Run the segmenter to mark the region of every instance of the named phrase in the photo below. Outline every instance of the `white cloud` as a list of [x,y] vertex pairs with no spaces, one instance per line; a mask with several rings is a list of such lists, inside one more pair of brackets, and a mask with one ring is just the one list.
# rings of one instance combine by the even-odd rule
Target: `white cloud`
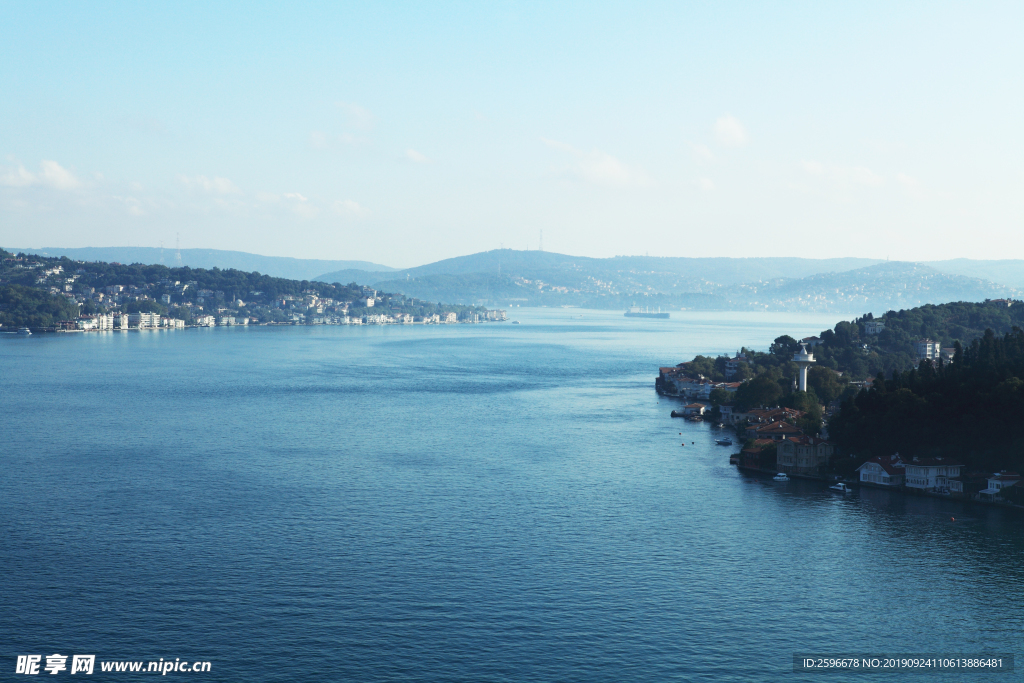
[[0,184],[12,187],[26,187],[38,185],[49,187],[60,190],[72,190],[81,187],[81,182],[69,171],[55,161],[43,159],[40,163],[40,170],[37,174],[29,171],[22,165],[18,164],[17,168],[7,169],[0,174]]
[[126,212],[133,216],[141,216],[146,215],[144,210],[141,207],[141,203],[137,198],[133,197],[114,196],[113,199],[124,204]]
[[716,185],[711,179],[707,178],[702,178],[696,183],[699,189],[704,192],[710,192],[716,190]]
[[363,129],[368,129],[373,127],[374,121],[374,117],[371,111],[359,105],[353,103],[339,102],[335,105],[346,114],[347,122],[351,125]]
[[702,160],[712,162],[716,160],[716,159],[712,151],[705,145],[695,144],[691,146],[695,157]]
[[40,163],[41,169],[41,179],[43,183],[57,189],[65,190],[76,189],[82,184],[66,169],[62,167],[56,161],[44,160]]
[[308,200],[307,198],[299,193],[285,193],[284,196],[286,198],[293,199],[302,202],[307,202]]
[[426,156],[419,152],[411,148],[406,150],[406,157],[412,161],[416,163],[428,163],[430,160]]
[[0,184],[11,187],[26,187],[34,184],[37,180],[35,175],[19,164],[16,169],[7,169],[0,177]]
[[848,169],[848,174],[851,181],[858,184],[873,186],[877,186],[883,184],[883,178],[866,167],[852,167]]
[[363,215],[369,212],[368,210],[355,201],[350,199],[339,200],[334,203],[334,209],[336,213],[344,215]]
[[736,147],[744,145],[748,140],[748,136],[746,130],[739,120],[728,114],[721,117],[715,122],[714,129],[715,136],[721,144],[725,146]]
[[203,176],[190,177],[183,175],[179,175],[180,181],[188,187],[194,187],[209,192],[222,195],[233,194],[241,194],[241,190],[236,186],[228,178],[218,177],[210,178]]
[[565,143],[541,137],[541,142],[552,149],[572,155],[577,160],[570,166],[564,170],[588,182],[606,186],[627,186],[644,185],[649,183],[649,176],[641,169],[627,165],[612,155],[597,149],[592,150],[588,153],[577,149]]
[[316,149],[322,149],[328,146],[328,138],[327,134],[320,131],[312,131],[310,134],[310,146]]

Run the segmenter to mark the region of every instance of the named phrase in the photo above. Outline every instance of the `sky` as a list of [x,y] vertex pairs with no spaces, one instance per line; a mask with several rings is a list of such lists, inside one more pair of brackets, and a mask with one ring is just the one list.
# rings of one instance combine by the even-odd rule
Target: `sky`
[[867,2],[307,3],[29,3],[0,1],[0,247],[153,246],[228,249],[278,256],[367,260],[402,268],[494,248],[537,249],[580,255],[876,257],[909,260],[1024,258],[1024,40],[1024,3]]

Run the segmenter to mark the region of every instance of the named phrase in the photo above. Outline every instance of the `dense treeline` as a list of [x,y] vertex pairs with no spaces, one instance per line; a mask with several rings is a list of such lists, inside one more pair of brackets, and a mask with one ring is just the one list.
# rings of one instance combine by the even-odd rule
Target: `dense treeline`
[[49,327],[61,320],[73,319],[79,315],[78,306],[64,297],[26,286],[14,284],[15,285],[0,285],[0,325],[7,327],[21,327],[40,328]]
[[1021,469],[1024,465],[1024,378],[1024,331],[1016,328],[1001,337],[989,330],[965,347],[958,345],[953,362],[948,364],[922,362],[917,368],[892,374],[888,379],[880,373],[871,388],[844,402],[842,408],[830,423],[830,437],[843,452],[863,458],[897,452],[904,456],[944,456],[962,461],[971,470]]
[[[890,312],[876,319],[870,313],[852,321],[842,321],[819,334],[820,342],[813,349],[817,367],[830,369],[843,374],[844,381],[870,378],[882,371],[886,376],[914,368],[917,363],[916,343],[925,337],[940,342],[943,347],[952,347],[957,340],[963,343],[982,336],[987,328],[1000,335],[1010,331],[1015,327],[1024,327],[1024,306],[993,302],[955,302]],[[737,368],[736,380],[745,380],[768,372],[778,379],[792,380],[796,373],[796,366],[791,363],[792,356],[799,348],[799,341],[785,334],[777,338],[767,353],[743,349],[739,352],[748,357],[748,363]],[[693,371],[716,381],[725,381],[727,357],[698,356],[688,364]],[[886,326],[879,334],[866,334],[866,322],[881,321]],[[825,401],[832,400],[818,394]]]

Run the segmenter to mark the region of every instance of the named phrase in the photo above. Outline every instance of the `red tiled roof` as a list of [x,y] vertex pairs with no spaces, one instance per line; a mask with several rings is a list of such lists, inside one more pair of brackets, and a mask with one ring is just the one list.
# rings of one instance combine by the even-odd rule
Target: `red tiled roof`
[[814,446],[823,444],[828,445],[828,442],[817,438],[804,435],[792,437],[786,437],[786,440],[793,442],[800,445],[809,445]]
[[801,433],[801,430],[795,426],[784,422],[773,422],[756,428],[756,432],[760,434],[765,433]]
[[962,467],[963,464],[951,459],[946,459],[941,457],[939,458],[916,458],[910,461],[905,461],[906,466],[937,467],[951,467]]

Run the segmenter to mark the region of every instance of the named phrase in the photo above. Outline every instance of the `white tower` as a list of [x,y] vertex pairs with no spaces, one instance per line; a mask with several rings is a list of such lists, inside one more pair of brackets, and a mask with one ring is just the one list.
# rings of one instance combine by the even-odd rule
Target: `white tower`
[[800,343],[801,348],[799,352],[794,355],[793,362],[797,363],[799,368],[798,383],[798,389],[801,391],[807,391],[807,381],[808,369],[810,365],[816,363],[812,353],[808,353],[805,343]]

